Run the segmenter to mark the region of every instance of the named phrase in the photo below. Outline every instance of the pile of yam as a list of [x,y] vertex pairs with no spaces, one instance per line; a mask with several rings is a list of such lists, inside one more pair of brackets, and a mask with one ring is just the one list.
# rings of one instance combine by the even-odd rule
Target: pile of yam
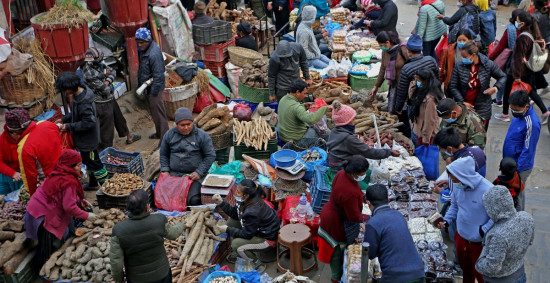
[[213,266],[209,263],[215,248],[216,241],[225,241],[226,239],[220,238],[218,235],[222,234],[218,227],[225,220],[217,220],[209,207],[201,207],[199,208],[191,208],[191,212],[183,216],[173,217],[169,217],[169,223],[185,222],[185,227],[184,234],[186,238],[180,237],[174,241],[165,240],[165,248],[169,257],[170,265],[172,271],[173,281],[178,283],[187,282],[197,282],[203,271],[208,268]]
[[102,187],[103,192],[110,195],[119,196],[125,196],[129,195],[132,191],[143,188],[143,180],[138,176],[134,174],[128,173],[115,173],[111,178],[107,180]]
[[218,4],[216,0],[210,0],[206,7],[206,15],[207,15],[211,17],[215,20],[223,20],[226,16],[226,10],[227,4],[226,2],[222,2]]
[[379,132],[397,132],[397,128],[403,124],[401,122],[397,122],[398,119],[396,115],[392,115],[387,112],[379,112],[377,113],[373,112],[371,108],[363,108],[366,110],[362,114],[358,114],[355,118],[356,122],[356,126],[355,133],[360,134],[375,129],[374,124],[374,120],[372,117],[373,113],[375,115],[378,128]]
[[244,84],[252,88],[263,89],[268,88],[268,78],[267,74],[268,68],[268,63],[265,59],[261,59],[253,62],[253,64],[246,64],[242,66],[243,70],[239,78],[240,83]]
[[12,275],[30,251],[32,250],[31,241],[27,239],[24,230],[24,223],[22,220],[6,219],[0,219],[0,274]]
[[267,121],[262,119],[258,120],[246,121],[239,121],[235,119],[234,122],[234,132],[236,144],[238,147],[242,142],[248,147],[252,147],[256,150],[267,150],[269,140],[273,138],[275,133]]
[[240,23],[246,23],[250,24],[251,27],[255,26],[257,22],[257,18],[253,15],[253,10],[249,8],[244,9],[240,8],[242,9],[234,10],[229,10],[225,11],[224,17],[220,19],[225,21],[232,22],[232,32],[233,34],[237,34],[237,25]]
[[227,132],[233,130],[233,118],[228,107],[226,106],[221,107],[217,109],[217,104],[214,103],[204,108],[194,121],[195,125],[210,135],[219,135]]
[[7,202],[4,201],[4,196],[0,196],[0,209],[1,207],[0,216],[0,221],[1,219],[10,220],[23,220],[26,212],[26,208],[28,201],[26,200],[21,200],[14,202],[13,201]]
[[323,82],[323,84],[315,90],[313,94],[315,98],[322,98],[328,104],[330,104],[336,100],[338,100],[343,103],[347,105],[350,101],[351,93],[351,87],[341,82],[333,81],[335,82]]
[[110,260],[109,256],[112,227],[118,222],[126,218],[123,212],[117,209],[102,210],[93,222],[89,221],[84,221],[84,227],[78,228],[76,232],[76,237],[69,238],[60,249],[53,253],[40,271],[40,276],[44,276],[52,281],[65,280],[73,282],[91,282],[95,283],[112,281]]

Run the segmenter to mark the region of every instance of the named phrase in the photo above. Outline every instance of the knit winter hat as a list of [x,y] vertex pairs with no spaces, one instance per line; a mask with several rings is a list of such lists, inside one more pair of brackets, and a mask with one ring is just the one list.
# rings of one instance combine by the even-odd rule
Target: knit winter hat
[[10,111],[5,114],[5,119],[7,127],[10,130],[19,130],[27,128],[30,124],[31,123],[31,119],[28,111],[22,108],[17,108]]
[[89,62],[100,62],[102,61],[104,56],[103,53],[96,48],[94,47],[92,47],[86,51],[84,61]]
[[136,40],[140,40],[150,42],[152,41],[152,36],[150,30],[144,27],[141,27],[143,28],[139,28],[136,32],[135,37]]
[[349,106],[343,104],[336,100],[332,104],[332,118],[336,126],[341,126],[349,124],[355,117],[357,114],[355,110]]
[[175,124],[177,124],[182,121],[187,120],[194,121],[194,119],[191,112],[188,108],[182,107],[178,109],[177,109],[175,113],[175,120],[174,118]]
[[205,14],[205,12],[206,6],[204,2],[200,1],[196,2],[193,9],[195,14]]
[[82,162],[82,160],[81,156],[77,151],[69,149],[68,149],[61,151],[61,154],[58,159],[57,164],[59,166],[64,165],[69,166],[73,166],[77,164]]
[[406,47],[409,51],[414,52],[420,52],[423,50],[422,39],[418,34],[414,34],[408,39]]

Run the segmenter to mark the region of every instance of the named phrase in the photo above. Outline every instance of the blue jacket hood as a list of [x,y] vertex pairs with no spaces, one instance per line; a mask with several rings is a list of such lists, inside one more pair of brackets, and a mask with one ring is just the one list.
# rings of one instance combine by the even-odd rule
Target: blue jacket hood
[[457,178],[460,182],[468,186],[469,188],[474,189],[478,187],[486,178],[483,177],[475,171],[475,162],[472,157],[468,156],[469,157],[460,158],[456,160],[447,166],[447,171]]

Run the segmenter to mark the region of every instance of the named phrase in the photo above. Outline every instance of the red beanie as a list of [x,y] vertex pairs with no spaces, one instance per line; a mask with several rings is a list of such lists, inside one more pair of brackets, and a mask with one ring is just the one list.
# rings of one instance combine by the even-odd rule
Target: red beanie
[[333,108],[332,113],[332,119],[334,122],[336,126],[341,126],[349,124],[355,117],[357,114],[355,110],[349,106],[342,104],[338,101],[334,101],[332,105]]

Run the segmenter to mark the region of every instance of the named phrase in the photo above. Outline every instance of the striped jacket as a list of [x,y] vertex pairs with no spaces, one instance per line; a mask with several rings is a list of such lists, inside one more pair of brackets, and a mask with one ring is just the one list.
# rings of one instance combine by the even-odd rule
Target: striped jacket
[[419,9],[419,13],[417,22],[416,27],[416,33],[422,38],[424,42],[433,41],[437,39],[440,39],[443,34],[447,32],[447,25],[441,20],[436,18],[439,14],[444,15],[445,13],[445,4],[440,0],[438,0],[431,4],[424,5]]
[[503,147],[503,157],[511,157],[515,159],[518,165],[517,171],[521,172],[532,169],[534,165],[534,161],[536,150],[541,128],[540,122],[532,106],[529,109],[522,118],[513,118],[506,136]]
[[422,54],[409,58],[401,70],[401,72],[396,93],[396,98],[395,111],[397,112],[401,111],[404,107],[408,99],[409,95],[409,86],[411,81],[414,80],[414,75],[418,70],[427,68],[433,71],[436,77],[439,75],[439,67],[437,61],[433,57],[429,56],[424,56]]

